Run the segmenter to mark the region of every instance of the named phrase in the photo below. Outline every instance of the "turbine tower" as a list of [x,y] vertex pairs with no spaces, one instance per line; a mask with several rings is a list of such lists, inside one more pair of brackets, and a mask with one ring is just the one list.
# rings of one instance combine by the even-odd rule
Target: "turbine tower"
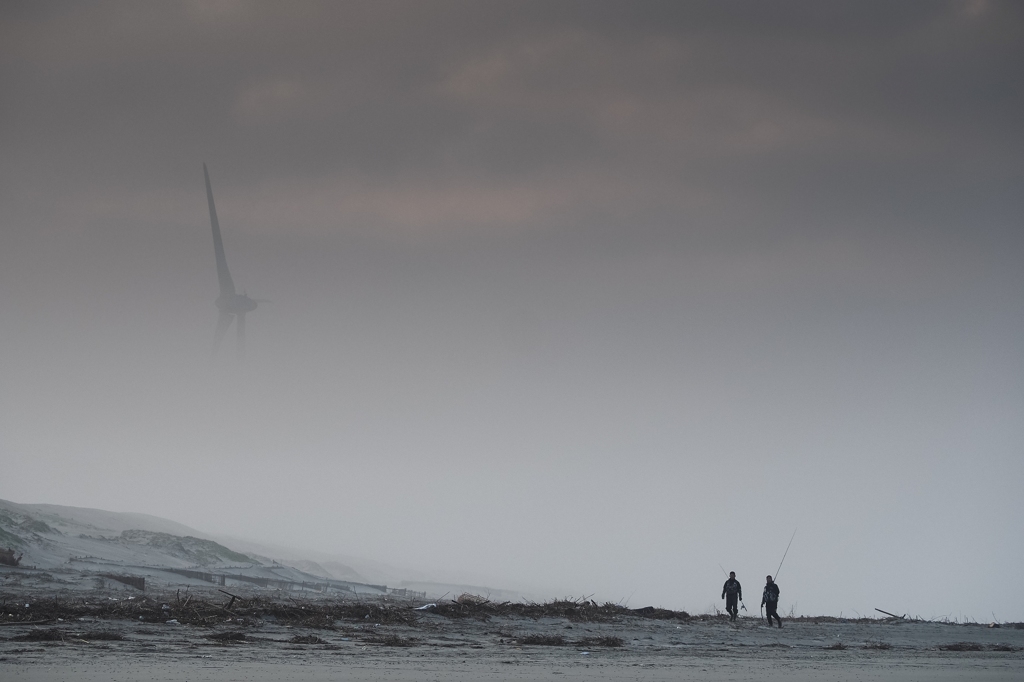
[[245,338],[245,314],[257,309],[257,300],[248,297],[246,293],[237,294],[227,264],[208,171],[204,161],[203,166],[213,238],[220,294],[216,300],[216,306],[219,311],[213,349],[215,356],[225,334],[233,321],[236,321],[237,341],[237,349],[240,356],[244,354]]

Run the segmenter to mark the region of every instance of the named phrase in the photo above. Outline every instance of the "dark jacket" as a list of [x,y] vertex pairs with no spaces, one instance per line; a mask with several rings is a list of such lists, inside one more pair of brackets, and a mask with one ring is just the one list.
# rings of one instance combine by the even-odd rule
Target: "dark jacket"
[[742,600],[742,590],[741,585],[738,580],[731,578],[724,583],[723,587],[722,598],[724,598],[727,594],[731,595],[736,594],[739,600]]
[[766,585],[763,592],[762,605],[769,602],[777,603],[779,599],[780,590],[777,584],[774,582]]

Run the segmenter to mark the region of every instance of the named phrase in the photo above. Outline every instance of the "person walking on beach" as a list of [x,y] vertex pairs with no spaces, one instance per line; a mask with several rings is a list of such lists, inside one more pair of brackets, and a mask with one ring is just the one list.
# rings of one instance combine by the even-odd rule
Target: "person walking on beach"
[[723,584],[722,598],[726,599],[726,609],[730,616],[730,621],[735,621],[738,614],[738,602],[742,600],[742,586],[736,578],[735,572],[730,572],[728,580]]
[[778,585],[774,583],[772,576],[768,575],[766,578],[766,585],[763,592],[762,605],[765,608],[768,625],[771,628],[773,615],[776,620],[780,629],[782,627],[781,618],[778,616],[777,609],[780,591]]

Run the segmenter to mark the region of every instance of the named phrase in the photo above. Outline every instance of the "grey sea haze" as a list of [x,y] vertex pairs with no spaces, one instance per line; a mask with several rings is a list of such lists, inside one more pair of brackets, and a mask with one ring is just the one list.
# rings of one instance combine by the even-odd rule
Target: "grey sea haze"
[[[1024,620],[1024,601],[1008,577],[1020,562],[1024,320],[1021,93],[1022,12],[1016,3],[518,3],[367,3],[286,5],[182,2],[152,5],[8,3],[0,11],[0,122],[5,150],[0,162],[0,498],[158,515],[212,533],[375,560],[470,584],[529,586],[542,592],[702,612],[720,606],[721,569],[736,570],[751,604],[799,528],[780,578],[783,613],[868,614],[876,607],[925,617]],[[228,344],[211,360],[219,292],[202,170],[208,164],[231,275],[247,296],[269,300],[248,314],[245,361]]]

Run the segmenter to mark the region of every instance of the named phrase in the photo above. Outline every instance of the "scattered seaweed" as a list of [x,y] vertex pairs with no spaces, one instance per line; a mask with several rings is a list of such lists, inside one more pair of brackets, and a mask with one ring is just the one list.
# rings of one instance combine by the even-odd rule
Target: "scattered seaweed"
[[836,642],[833,644],[828,646],[822,647],[826,650],[846,650],[848,647],[841,642]]
[[862,648],[868,650],[888,650],[892,649],[892,645],[886,642],[881,641],[867,642]]
[[941,645],[937,648],[944,651],[982,651],[984,647],[980,644],[975,642],[955,642],[957,643],[952,643]]
[[115,631],[98,631],[100,632],[82,633],[80,636],[81,639],[88,641],[123,641],[127,639],[123,633]]
[[996,644],[991,646],[991,651],[1010,652],[1014,652],[1019,650],[1018,648],[1007,644]]
[[632,615],[658,620],[671,620],[676,619],[685,620],[690,618],[689,614],[685,612],[678,612],[666,609],[649,606],[631,610]]
[[24,634],[12,637],[10,641],[34,641],[38,642],[51,641],[64,641],[75,640],[88,642],[97,641],[123,641],[127,639],[123,633],[115,631],[81,632],[72,632],[63,628],[54,627],[45,629],[34,629]]
[[264,619],[296,627],[333,629],[339,621],[358,622],[388,625],[413,625],[425,612],[453,619],[472,618],[488,621],[491,617],[560,618],[575,623],[600,623],[617,622],[630,618],[685,621],[692,619],[688,612],[648,607],[632,609],[613,603],[600,604],[588,599],[561,599],[544,603],[522,602],[495,602],[471,595],[461,595],[455,600],[438,603],[426,611],[418,610],[405,601],[351,601],[279,599],[257,596],[233,596],[230,600],[200,597],[186,592],[169,596],[141,595],[118,599],[110,598],[42,599],[27,603],[6,604],[0,611],[0,625],[35,624],[86,619],[127,620],[149,623],[177,623],[185,625],[210,627],[223,624],[226,620],[243,627],[258,626]]
[[242,642],[247,641],[247,637],[245,633],[240,631],[228,631],[206,635],[205,638],[221,643]]
[[66,641],[71,635],[67,630],[59,628],[50,628],[46,629],[34,629],[24,634],[12,637],[10,641],[31,641],[35,642],[52,641]]
[[440,602],[430,607],[429,612],[451,618],[474,618],[486,620],[492,617],[563,618],[571,622],[612,622],[628,617],[636,617],[663,620],[688,620],[692,617],[687,612],[647,607],[632,609],[610,602],[599,604],[589,599],[561,599],[544,603],[502,602],[492,602],[482,597],[464,594],[449,602]]
[[368,643],[392,647],[411,647],[417,645],[417,640],[410,638],[404,638],[394,634],[388,634],[384,635],[376,635],[363,638],[363,641]]
[[556,634],[554,635],[534,634],[536,635],[527,635],[522,637],[518,640],[522,645],[535,646],[565,646],[567,642],[564,636]]
[[578,647],[620,647],[624,646],[624,640],[616,636],[605,636],[603,637],[586,637],[579,640],[574,644]]
[[323,644],[328,643],[317,635],[310,634],[308,635],[295,635],[288,641],[293,644]]
[[0,624],[34,623],[86,619],[129,620],[150,623],[165,623],[170,621],[193,626],[211,626],[223,624],[227,618],[240,626],[253,626],[268,618],[280,623],[300,627],[331,629],[338,620],[370,622],[377,624],[411,624],[417,620],[417,614],[406,605],[392,602],[302,601],[291,599],[283,601],[258,597],[219,601],[178,594],[162,600],[147,594],[124,599],[47,599],[35,601],[28,605],[22,603],[6,604],[0,612]]

